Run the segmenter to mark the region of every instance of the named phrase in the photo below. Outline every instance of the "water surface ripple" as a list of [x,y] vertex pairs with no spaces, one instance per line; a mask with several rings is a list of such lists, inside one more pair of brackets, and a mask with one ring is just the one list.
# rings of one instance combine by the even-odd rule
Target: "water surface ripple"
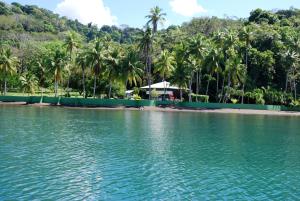
[[296,117],[258,116],[215,114],[185,113],[172,113],[137,111],[111,111],[51,108],[0,106],[0,200],[188,200],[300,200],[300,118]]

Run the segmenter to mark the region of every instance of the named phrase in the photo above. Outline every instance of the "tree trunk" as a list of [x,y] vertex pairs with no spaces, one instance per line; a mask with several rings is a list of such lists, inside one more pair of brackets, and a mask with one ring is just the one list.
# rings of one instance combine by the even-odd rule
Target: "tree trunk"
[[218,98],[219,88],[219,72],[217,72],[217,77],[216,90],[216,98]]
[[208,95],[209,88],[210,82],[210,80],[208,80],[206,91],[206,95]]
[[199,78],[199,94],[202,86],[202,73],[200,71]]
[[182,101],[183,97],[182,87],[181,89],[180,87],[180,101]]
[[83,70],[82,78],[83,88],[83,94],[84,98],[88,97],[86,95],[85,80],[85,72],[83,67],[82,71]]
[[93,94],[94,100],[96,97],[96,86],[97,78],[95,73],[94,78],[94,83]]
[[7,81],[6,72],[4,72],[4,97],[7,93]]
[[151,101],[152,97],[151,91],[152,91],[151,87],[152,83],[151,76],[151,66],[152,64],[151,57],[149,57],[149,84],[150,82],[149,89],[150,94],[149,92],[150,97],[149,95],[149,97]]
[[246,72],[243,84],[242,95],[242,104],[244,104],[244,100],[245,88],[245,84],[247,80],[247,76],[248,66],[248,48],[246,48],[246,56],[245,54],[246,60],[246,69],[245,74]]
[[155,34],[157,31],[157,25],[158,27],[157,22],[153,22],[153,33]]
[[[228,91],[231,85],[231,77],[230,79],[231,75],[231,73],[229,70],[228,77],[228,86],[227,84],[228,89],[227,89]],[[227,90],[224,97],[224,103],[226,103],[228,101],[229,95]]]
[[285,89],[285,93],[287,93],[288,83],[288,71],[286,74],[286,80]]
[[225,82],[225,78],[224,76],[222,83],[222,87],[220,96],[219,103],[223,102],[222,101],[224,90]]
[[126,80],[125,83],[125,89],[124,98],[125,100],[127,93],[126,95],[127,87],[128,80]]
[[199,73],[197,70],[196,77],[196,102],[198,102],[199,88]]
[[148,56],[147,62],[148,64],[148,78],[149,92],[149,100],[153,99],[152,98],[151,91],[152,91],[151,86],[152,85],[151,78],[151,59],[149,55]]
[[209,77],[206,90],[206,95],[208,95],[209,88],[210,84],[210,77]]
[[241,103],[244,104],[244,100],[245,88],[245,82],[243,83],[242,92],[242,99]]
[[70,81],[70,76],[68,75],[67,85],[67,89],[69,89]]
[[146,59],[145,63],[146,65],[147,75],[149,90],[149,100],[151,100],[152,99],[151,94],[151,64],[152,64],[150,52],[151,50],[151,44],[148,44],[145,48],[145,58],[146,56],[145,60]]
[[295,102],[297,99],[297,87],[295,79],[294,82],[294,88],[295,98]]
[[151,90],[152,92],[151,87],[151,82],[150,78],[150,74],[148,71],[148,85],[149,95],[149,99],[150,101],[152,99],[151,94]]
[[110,80],[109,87],[109,100],[111,98],[112,84],[112,82]]
[[189,82],[189,102],[192,102],[192,85],[193,79],[193,75],[192,73],[191,78]]
[[293,78],[294,92],[294,99],[296,102],[297,98],[297,92],[296,83],[295,70],[294,72],[294,77],[293,75],[294,80]]
[[55,92],[55,97],[59,96],[58,95],[58,83],[56,77],[55,80],[55,90],[54,88]]
[[166,98],[166,88],[165,81],[165,77],[163,76],[164,89],[163,100],[164,102]]

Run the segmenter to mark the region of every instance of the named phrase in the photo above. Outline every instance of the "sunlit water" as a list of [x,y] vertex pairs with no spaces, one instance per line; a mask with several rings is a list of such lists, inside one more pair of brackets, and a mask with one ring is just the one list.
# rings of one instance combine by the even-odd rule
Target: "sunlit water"
[[281,117],[213,114],[191,113],[172,113],[137,111],[111,111],[53,108],[41,108],[26,106],[0,106],[0,200],[163,200],[300,200],[300,118],[294,117]]

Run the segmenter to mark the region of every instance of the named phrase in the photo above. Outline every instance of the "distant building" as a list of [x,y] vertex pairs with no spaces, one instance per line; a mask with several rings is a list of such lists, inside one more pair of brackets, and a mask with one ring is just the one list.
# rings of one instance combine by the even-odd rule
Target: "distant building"
[[[161,100],[163,99],[164,93],[167,100],[172,100],[179,99],[180,94],[179,87],[175,86],[172,86],[169,82],[163,81],[165,82],[156,83],[151,85],[151,89],[152,91],[155,90],[158,95],[158,99]],[[133,90],[130,90],[126,91],[126,96],[127,98],[131,98],[133,94],[134,91]],[[149,96],[149,86],[145,86],[140,88],[141,89],[143,89],[146,93],[147,96]]]

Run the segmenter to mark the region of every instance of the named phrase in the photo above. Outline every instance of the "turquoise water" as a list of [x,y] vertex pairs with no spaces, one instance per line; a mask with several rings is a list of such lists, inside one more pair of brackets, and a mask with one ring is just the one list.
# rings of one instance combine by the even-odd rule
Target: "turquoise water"
[[41,108],[25,106],[0,106],[0,200],[141,200],[300,200],[300,118],[294,117],[282,117],[212,114],[188,113],[172,113],[137,111],[109,111],[55,108]]

